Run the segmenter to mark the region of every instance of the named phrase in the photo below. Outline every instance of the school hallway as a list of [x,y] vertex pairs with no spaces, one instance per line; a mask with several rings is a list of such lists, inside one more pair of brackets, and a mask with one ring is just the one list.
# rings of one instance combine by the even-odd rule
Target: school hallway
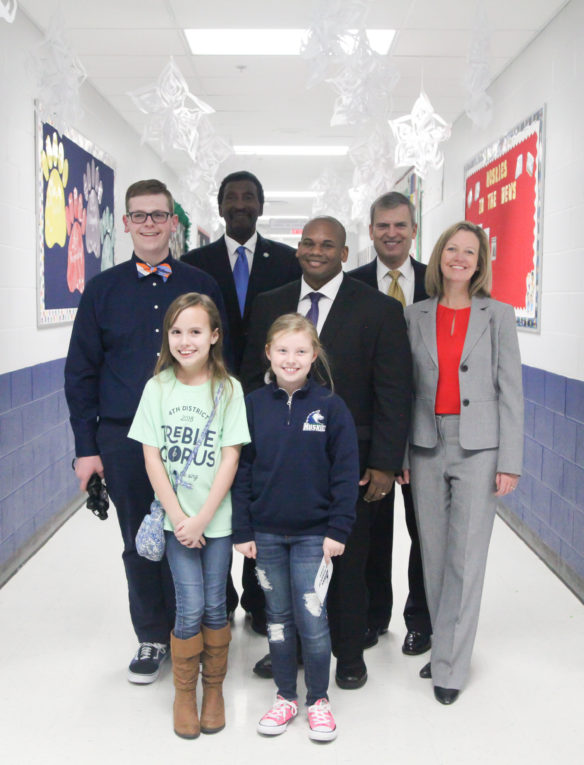
[[[398,765],[451,765],[575,763],[582,761],[582,689],[584,685],[584,609],[581,603],[498,517],[495,524],[470,683],[453,706],[445,708],[434,699],[430,681],[419,679],[418,672],[429,656],[407,657],[400,652],[405,630],[400,613],[405,602],[407,539],[402,507],[397,507],[394,587],[397,606],[389,632],[365,655],[370,677],[363,690],[340,691],[332,681],[329,691],[339,731],[337,740],[325,745],[308,740],[306,716],[301,711],[283,735],[266,739],[255,732],[256,724],[273,700],[273,683],[256,677],[250,668],[267,650],[267,640],[253,633],[240,608],[236,613],[225,691],[227,726],[223,732],[189,741],[177,738],[172,731],[173,688],[170,661],[166,661],[158,681],[149,687],[129,684],[125,669],[136,647],[128,616],[118,528],[115,516],[101,523],[83,506],[0,591],[1,635],[1,676],[0,751],[3,765],[35,765],[210,762],[221,763],[334,763],[386,762]],[[235,554],[239,574],[242,558]],[[299,692],[304,693],[301,670]]]

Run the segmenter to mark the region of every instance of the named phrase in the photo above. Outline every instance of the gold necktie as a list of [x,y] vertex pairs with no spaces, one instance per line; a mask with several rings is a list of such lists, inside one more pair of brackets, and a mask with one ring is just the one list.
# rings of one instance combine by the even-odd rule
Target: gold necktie
[[388,272],[392,280],[388,291],[388,295],[393,298],[399,301],[405,309],[406,303],[405,296],[401,287],[398,282],[399,277],[401,276],[401,272],[398,270],[391,270]]

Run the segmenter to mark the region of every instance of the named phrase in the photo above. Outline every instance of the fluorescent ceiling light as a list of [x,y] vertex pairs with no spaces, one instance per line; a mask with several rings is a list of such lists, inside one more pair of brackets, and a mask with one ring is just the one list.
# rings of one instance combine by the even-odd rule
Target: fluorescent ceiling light
[[316,191],[265,191],[264,195],[265,199],[296,198],[294,199],[307,198],[314,198],[318,195]]
[[276,156],[345,156],[348,150],[348,146],[334,145],[311,146],[291,145],[237,145],[233,147],[236,155],[253,155]]
[[[192,53],[198,55],[298,55],[303,41],[309,31],[304,29],[184,29],[185,34]],[[388,52],[395,35],[395,30],[389,29],[366,30],[372,50],[384,55]],[[347,44],[342,46],[347,53],[351,53],[351,40],[347,38]]]

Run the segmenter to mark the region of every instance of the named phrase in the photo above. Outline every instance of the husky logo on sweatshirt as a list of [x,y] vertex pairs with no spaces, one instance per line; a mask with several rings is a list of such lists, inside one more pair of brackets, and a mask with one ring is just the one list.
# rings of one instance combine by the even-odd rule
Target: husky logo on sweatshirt
[[321,414],[320,410],[316,410],[310,413],[309,413],[303,426],[303,431],[309,431],[326,432],[326,425],[324,420],[324,416]]

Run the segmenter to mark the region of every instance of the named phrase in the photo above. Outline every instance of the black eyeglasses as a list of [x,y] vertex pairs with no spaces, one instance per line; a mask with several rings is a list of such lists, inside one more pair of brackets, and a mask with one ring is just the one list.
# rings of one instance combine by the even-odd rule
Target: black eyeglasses
[[157,210],[152,212],[136,211],[127,213],[127,215],[133,223],[138,224],[145,223],[149,216],[154,223],[159,224],[165,223],[171,215],[171,212]]

